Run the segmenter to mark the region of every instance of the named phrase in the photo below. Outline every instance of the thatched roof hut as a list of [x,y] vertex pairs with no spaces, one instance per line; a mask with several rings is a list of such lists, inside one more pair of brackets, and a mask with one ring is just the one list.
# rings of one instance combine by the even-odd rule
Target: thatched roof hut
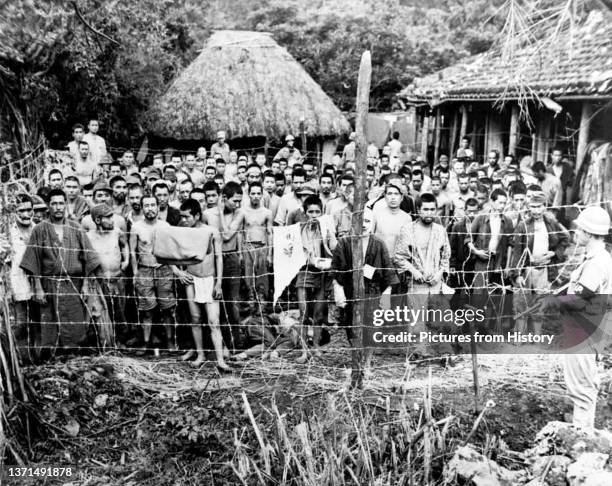
[[177,78],[149,112],[146,124],[148,131],[157,137],[180,140],[213,140],[217,130],[226,130],[228,139],[265,137],[269,140],[279,140],[289,133],[298,135],[301,119],[305,121],[306,136],[311,137],[335,137],[351,131],[349,124],[341,112],[298,62],[267,33],[244,31],[217,31],[209,39],[199,55]]

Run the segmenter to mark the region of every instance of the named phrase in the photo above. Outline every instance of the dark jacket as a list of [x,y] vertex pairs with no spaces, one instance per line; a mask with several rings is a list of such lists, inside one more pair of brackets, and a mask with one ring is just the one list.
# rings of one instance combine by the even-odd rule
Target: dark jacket
[[[490,213],[484,213],[477,216],[472,223],[471,228],[471,241],[477,249],[488,251],[491,236]],[[505,267],[507,256],[508,247],[512,245],[513,229],[513,224],[510,218],[501,214],[500,239],[497,248],[497,252],[492,267],[496,269],[501,267]],[[466,238],[466,244],[469,242]]]
[[452,225],[449,236],[449,242],[451,249],[450,268],[460,272],[467,265],[471,270],[473,267],[473,262],[466,244],[467,238],[470,234],[468,227],[467,218],[464,218]]
[[[385,245],[380,239],[373,235],[370,235],[367,249],[364,258],[364,264],[370,265],[376,269],[371,280],[364,277],[365,291],[365,295],[379,295],[389,286],[399,283],[398,276]],[[338,240],[338,243],[333,252],[331,272],[333,277],[339,284],[343,286],[347,299],[352,299],[353,295],[353,271],[353,263],[351,242],[352,238],[346,237]]]
[[[522,274],[525,268],[531,266],[530,255],[533,250],[534,238],[534,227],[533,220],[529,219],[527,220],[521,219],[517,224],[514,236],[511,265],[511,276],[516,277]],[[569,234],[566,228],[559,223],[555,218],[548,214],[544,214],[543,218],[546,229],[548,233],[548,243],[549,251],[554,251],[555,255],[551,260],[548,267],[549,271],[548,275],[550,281],[556,279],[559,271],[558,264],[566,260],[565,251],[569,244]]]

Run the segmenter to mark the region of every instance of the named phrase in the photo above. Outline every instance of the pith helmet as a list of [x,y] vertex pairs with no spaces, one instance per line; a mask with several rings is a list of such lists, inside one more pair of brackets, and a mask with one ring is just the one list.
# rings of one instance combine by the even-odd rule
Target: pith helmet
[[595,235],[600,235],[604,236],[608,235],[610,224],[610,217],[607,211],[598,206],[589,206],[582,211],[576,220],[576,225],[585,232]]

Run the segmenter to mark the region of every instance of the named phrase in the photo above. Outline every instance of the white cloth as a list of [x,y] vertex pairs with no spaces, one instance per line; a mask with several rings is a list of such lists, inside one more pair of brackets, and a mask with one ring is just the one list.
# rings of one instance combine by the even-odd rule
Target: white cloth
[[306,263],[306,259],[303,247],[300,230],[300,223],[289,226],[277,226],[273,228],[274,263],[274,295],[273,300],[275,304],[284,290],[291,282]]
[[500,238],[501,228],[501,217],[499,214],[495,214],[491,213],[490,218],[490,229],[491,231],[488,250],[492,253],[496,253]]
[[532,253],[534,258],[540,258],[544,256],[549,250],[548,243],[548,233],[544,221],[534,222],[534,234],[533,249]]
[[194,302],[201,304],[206,304],[214,302],[213,294],[214,284],[214,277],[210,276],[211,277],[193,277],[194,293]]

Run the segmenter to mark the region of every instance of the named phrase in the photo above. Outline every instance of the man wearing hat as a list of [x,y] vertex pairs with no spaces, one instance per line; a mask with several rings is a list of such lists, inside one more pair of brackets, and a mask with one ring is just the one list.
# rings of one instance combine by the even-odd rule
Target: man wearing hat
[[148,190],[148,192],[151,192],[152,188],[155,183],[161,179],[161,173],[158,169],[152,168],[148,168],[150,169],[145,172],[144,178],[146,186]]
[[287,219],[287,225],[291,225],[297,223],[302,223],[307,221],[308,219],[305,212],[304,213],[303,205],[305,201],[308,197],[313,195],[317,195],[317,192],[314,186],[309,182],[302,184],[295,192],[295,196],[296,195],[300,202],[300,206],[294,210],[289,213]]
[[293,135],[289,134],[285,138],[286,145],[278,151],[273,160],[279,160],[282,158],[288,161],[289,166],[293,166],[297,162],[301,161],[301,154],[299,150],[294,147],[294,143],[295,139]]
[[[518,294],[513,301],[518,305],[529,307],[532,300],[531,294],[544,294],[548,292],[558,275],[558,264],[565,260],[565,252],[569,242],[569,235],[567,231],[550,213],[546,213],[546,195],[542,192],[534,192],[528,202],[526,218],[520,220],[515,228],[509,276],[514,279],[514,284],[518,289]],[[516,325],[518,331],[526,331],[528,322],[526,317],[517,318]],[[533,328],[536,333],[542,329],[542,322],[533,321]],[[515,306],[515,311],[523,310]]]
[[[91,210],[91,216],[96,228],[87,232],[89,239],[100,260],[101,278],[102,286],[92,286],[88,302],[93,317],[99,320],[108,312],[108,317],[115,323],[124,322],[125,294],[125,285],[124,272],[129,264],[129,249],[126,234],[114,225],[114,210],[110,205],[103,203],[94,206]],[[104,336],[111,339],[110,345],[112,341],[112,336]]]
[[35,225],[39,223],[44,220],[48,219],[48,207],[44,200],[39,195],[33,195],[32,198],[33,206],[33,210],[32,223]]
[[[6,242],[8,247],[8,261],[10,261],[10,278],[7,282],[12,300],[15,320],[14,333],[17,345],[22,358],[26,360],[31,350],[30,346],[35,344],[35,329],[29,324],[34,320],[31,318],[34,304],[31,299],[33,295],[30,279],[20,266],[21,261],[34,227],[32,223],[33,208],[32,199],[28,194],[20,193],[16,195],[15,221],[9,225],[9,238]],[[0,255],[4,261],[6,255],[4,251],[0,251]]]
[[229,158],[230,148],[228,144],[225,140],[226,136],[225,131],[219,130],[216,135],[217,141],[211,147],[210,153],[213,158],[216,154],[220,154],[227,164]]
[[[561,298],[561,308],[568,310],[581,310],[593,306],[593,298],[600,294],[608,295],[612,293],[612,257],[606,249],[605,240],[610,228],[610,218],[606,210],[598,206],[590,206],[583,210],[575,222],[578,229],[577,244],[585,247],[584,260],[571,275],[567,295]],[[588,430],[593,430],[599,381],[596,359],[596,350],[590,342],[585,348],[586,354],[578,354],[567,352],[564,356],[564,376],[566,385],[573,404],[573,425]],[[602,322],[606,323],[607,319],[603,317]]]
[[[93,202],[94,206],[100,204],[111,204],[112,191],[108,183],[103,181],[98,183],[94,186],[93,193]],[[92,231],[96,229],[96,225],[92,218],[91,214],[89,214],[84,216],[81,222],[81,225],[85,231]],[[114,226],[123,232],[127,232],[127,225],[124,217],[115,214],[113,218]]]

